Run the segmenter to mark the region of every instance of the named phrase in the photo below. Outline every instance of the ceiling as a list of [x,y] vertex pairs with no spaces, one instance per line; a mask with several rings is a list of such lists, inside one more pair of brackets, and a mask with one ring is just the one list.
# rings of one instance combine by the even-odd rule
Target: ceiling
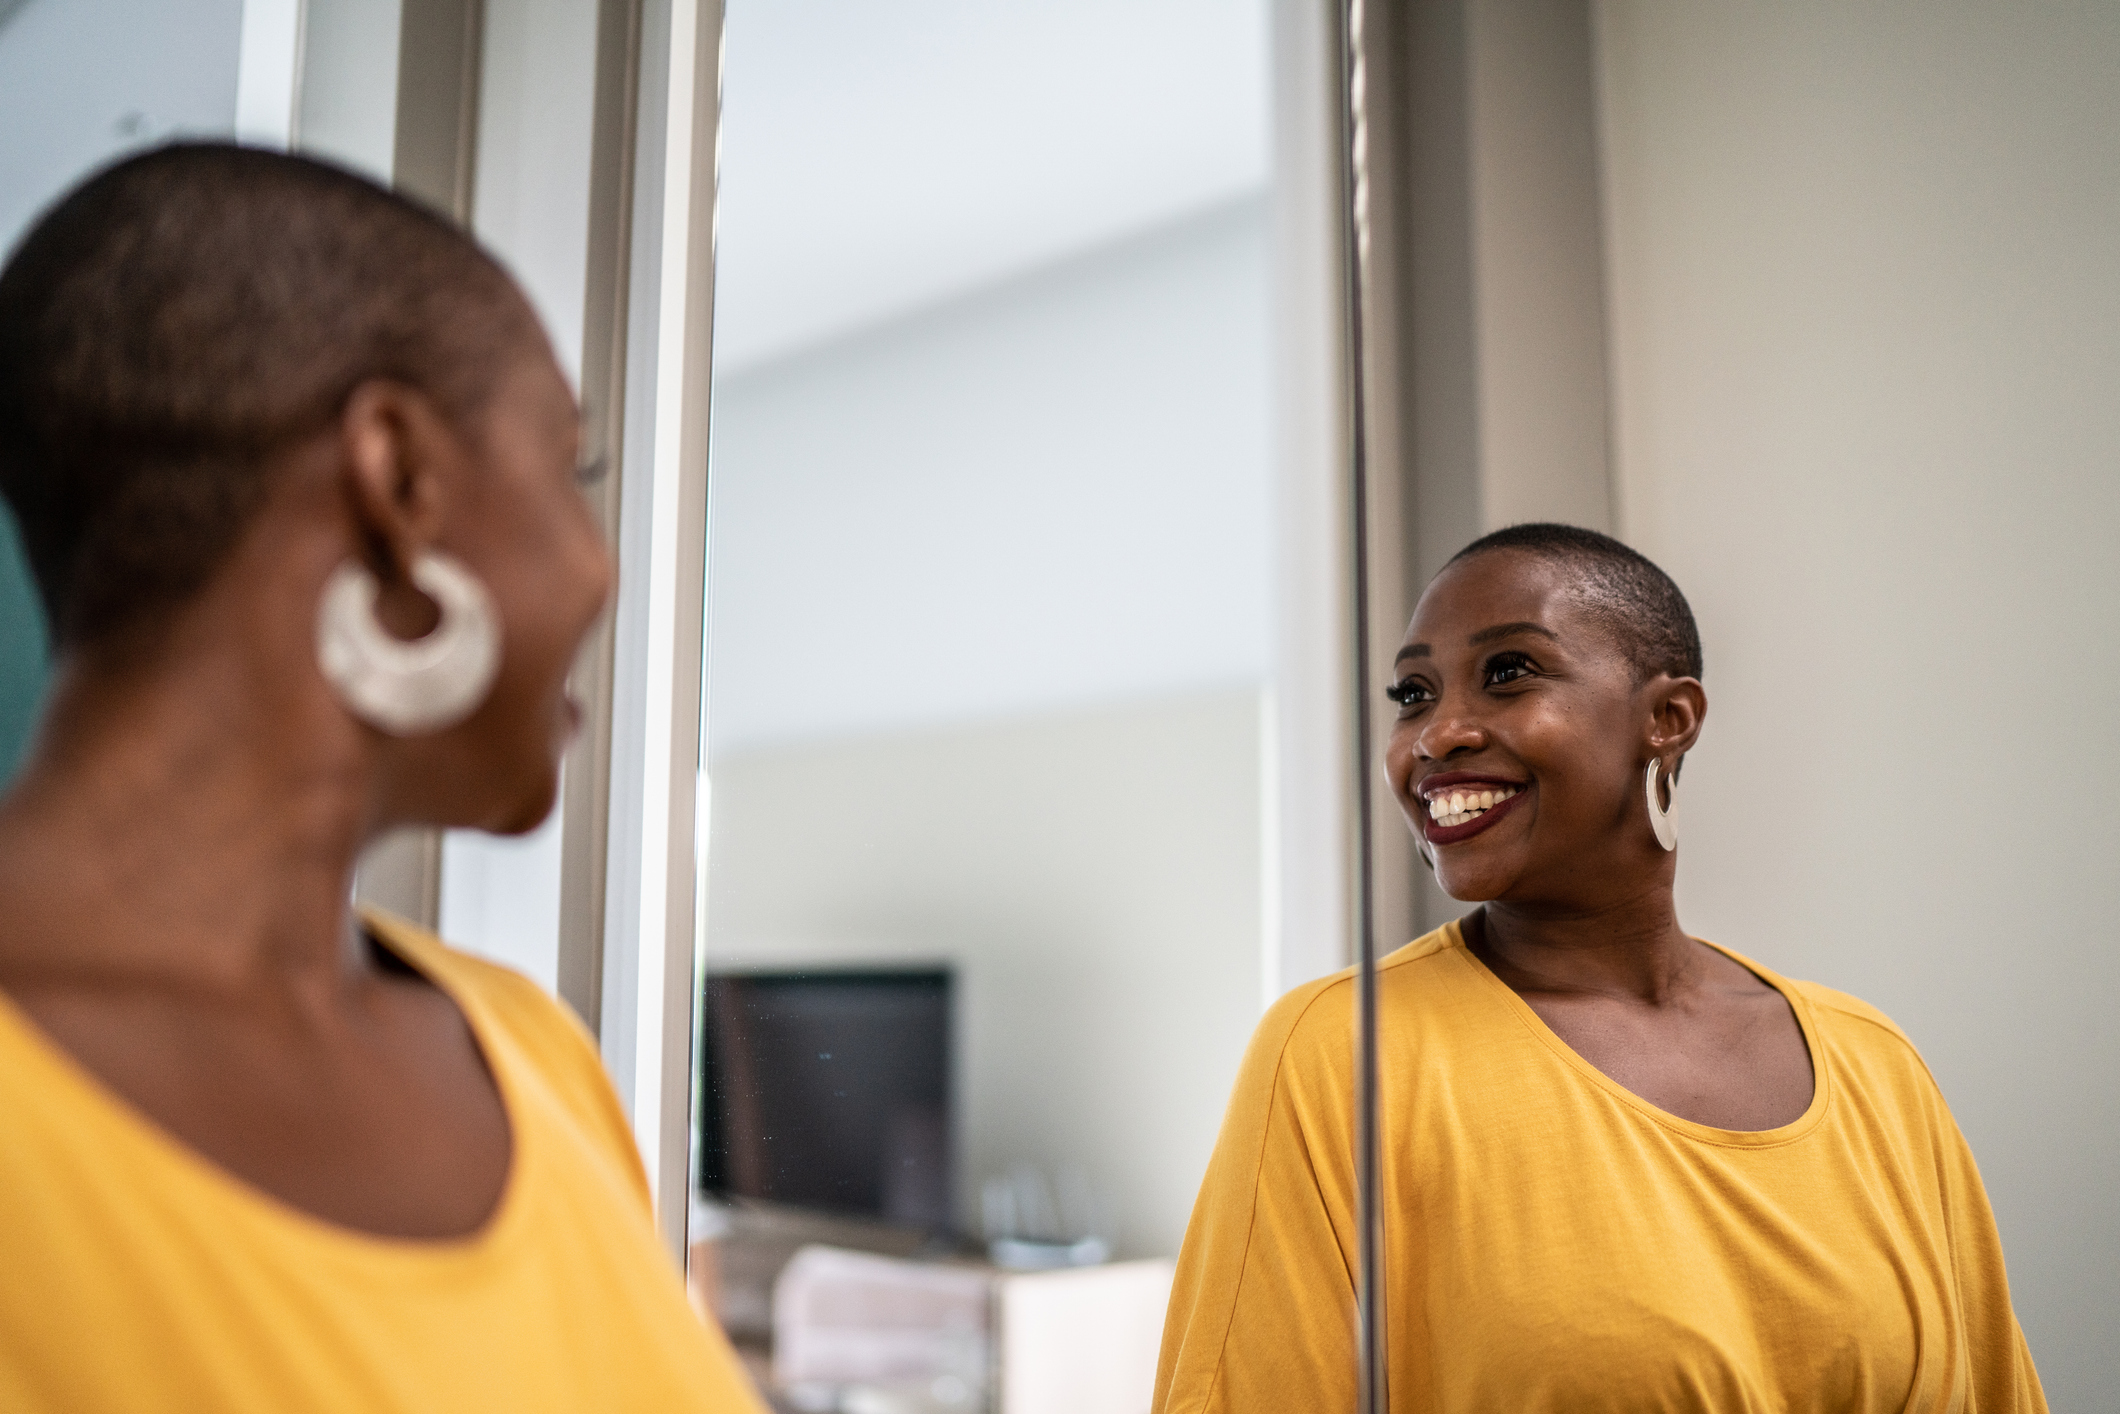
[[723,373],[756,365],[1260,189],[1267,177],[1269,76],[1267,0],[730,0],[727,5],[715,357]]

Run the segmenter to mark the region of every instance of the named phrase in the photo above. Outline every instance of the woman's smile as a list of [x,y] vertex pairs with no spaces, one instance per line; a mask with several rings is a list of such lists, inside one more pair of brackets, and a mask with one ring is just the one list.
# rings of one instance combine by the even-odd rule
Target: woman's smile
[[1440,847],[1461,842],[1493,826],[1529,789],[1527,783],[1465,771],[1442,772],[1417,784],[1415,794],[1427,805],[1427,817],[1421,821],[1423,836],[1433,845]]

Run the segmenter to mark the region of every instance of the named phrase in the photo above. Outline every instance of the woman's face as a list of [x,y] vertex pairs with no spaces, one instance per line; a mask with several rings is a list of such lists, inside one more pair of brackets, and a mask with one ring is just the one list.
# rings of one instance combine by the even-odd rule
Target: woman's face
[[416,817],[510,833],[531,830],[547,816],[557,795],[559,759],[578,722],[579,710],[566,691],[566,678],[577,651],[607,601],[612,581],[611,558],[578,483],[579,413],[562,375],[542,341],[514,360],[465,440],[466,474],[458,478],[438,547],[462,559],[486,586],[500,621],[503,659],[487,700],[462,724],[431,739],[435,752],[421,751],[429,785],[441,795],[418,803]]
[[1396,668],[1397,695],[1404,697],[1386,749],[1387,778],[1448,894],[1460,900],[1577,906],[1666,876],[1672,860],[1654,841],[1643,793],[1643,765],[1653,753],[1672,763],[1698,733],[1699,712],[1673,723],[1671,677],[1640,683],[1611,631],[1580,607],[1568,565],[1519,550],[1495,550],[1458,562],[1436,577],[1419,602]]

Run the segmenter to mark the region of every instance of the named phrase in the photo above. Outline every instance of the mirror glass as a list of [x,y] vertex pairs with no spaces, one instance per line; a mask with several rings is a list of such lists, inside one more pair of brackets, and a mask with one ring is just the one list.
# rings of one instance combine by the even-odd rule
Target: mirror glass
[[809,1409],[1146,1408],[1175,1258],[1241,1054],[1262,1007],[1264,718],[1269,650],[1270,297],[1265,6],[1171,0],[1003,8],[934,1],[732,0],[727,9],[711,458],[705,871],[693,1280],[778,1400]]

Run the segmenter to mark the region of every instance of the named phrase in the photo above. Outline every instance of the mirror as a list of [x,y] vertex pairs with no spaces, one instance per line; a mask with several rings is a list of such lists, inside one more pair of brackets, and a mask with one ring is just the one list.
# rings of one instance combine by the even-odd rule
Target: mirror
[[1176,1253],[1264,987],[1272,551],[1266,25],[1264,7],[1185,0],[1024,8],[734,1],[727,8],[710,498],[704,962],[693,1262],[696,1282],[777,1398],[806,1409],[1146,1409]]

